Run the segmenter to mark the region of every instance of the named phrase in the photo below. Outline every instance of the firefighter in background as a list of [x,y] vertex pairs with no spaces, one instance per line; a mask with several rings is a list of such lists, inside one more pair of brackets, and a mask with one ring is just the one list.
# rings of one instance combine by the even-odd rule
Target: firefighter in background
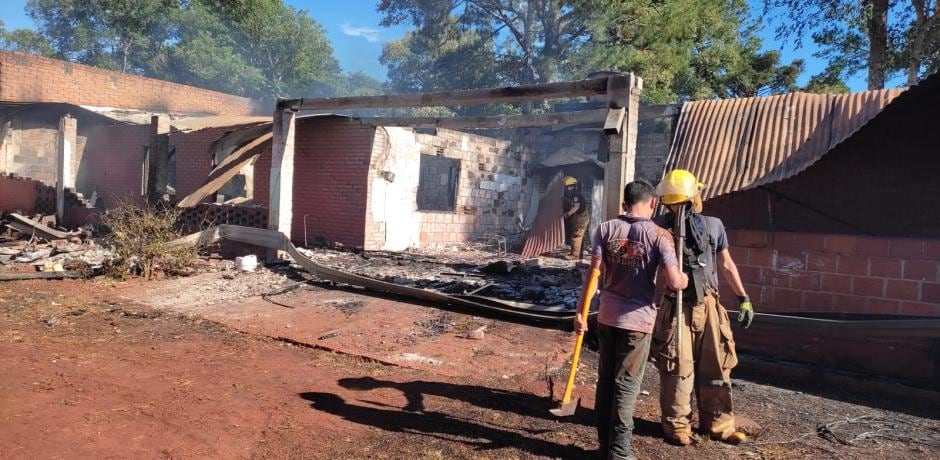
[[564,223],[566,242],[570,247],[569,259],[581,259],[583,242],[584,236],[590,221],[590,212],[582,194],[579,182],[574,177],[568,176],[564,178],[565,188],[563,202]]
[[[713,439],[735,444],[745,441],[746,435],[736,429],[732,405],[731,372],[738,362],[728,313],[718,300],[718,270],[736,295],[739,308],[738,320],[746,329],[753,319],[753,309],[730,253],[726,231],[720,219],[703,215],[700,192],[704,185],[699,183],[693,174],[685,170],[672,170],[657,187],[657,195],[671,212],[655,220],[661,227],[674,231],[681,225],[685,226],[682,270],[689,276],[688,287],[683,291],[682,324],[677,324],[675,292],[669,291],[660,303],[653,338],[653,353],[660,371],[662,424],[667,441],[684,446],[692,442],[691,419],[692,414],[691,397],[695,391],[698,407],[700,428]],[[675,219],[680,207],[684,207],[685,222],[676,224]],[[681,351],[677,346],[676,337],[680,335]]]

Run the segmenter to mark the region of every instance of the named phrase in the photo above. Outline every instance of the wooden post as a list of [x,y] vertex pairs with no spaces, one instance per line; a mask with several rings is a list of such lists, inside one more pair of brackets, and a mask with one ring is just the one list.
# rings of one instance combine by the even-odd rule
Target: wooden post
[[289,238],[291,234],[293,177],[294,173],[294,144],[296,111],[277,106],[273,115],[272,162],[270,172],[270,182],[268,228],[280,232]]
[[56,221],[59,226],[62,226],[65,218],[65,199],[66,189],[74,189],[75,185],[75,174],[72,168],[72,162],[74,150],[76,145],[77,127],[77,120],[68,114],[60,118],[58,127],[57,140],[56,185]]
[[165,116],[153,115],[151,119],[151,132],[149,146],[146,185],[146,193],[149,203],[155,203],[161,200],[163,195],[167,190],[167,182],[169,162],[169,148],[168,141],[169,121]]
[[615,218],[622,212],[623,192],[623,187],[629,182],[633,180],[635,175],[636,145],[639,114],[639,98],[642,87],[642,80],[631,73],[624,75],[614,75],[609,77],[607,92],[609,109],[625,109],[625,113],[618,126],[607,129],[609,158],[605,168],[604,191],[606,220]]

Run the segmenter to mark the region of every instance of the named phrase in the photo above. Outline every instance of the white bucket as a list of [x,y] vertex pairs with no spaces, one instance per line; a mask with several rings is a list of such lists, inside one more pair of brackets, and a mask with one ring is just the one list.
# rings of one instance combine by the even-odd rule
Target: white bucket
[[237,256],[236,261],[240,270],[246,272],[252,272],[256,270],[258,263],[256,255],[246,255],[248,256],[238,257]]

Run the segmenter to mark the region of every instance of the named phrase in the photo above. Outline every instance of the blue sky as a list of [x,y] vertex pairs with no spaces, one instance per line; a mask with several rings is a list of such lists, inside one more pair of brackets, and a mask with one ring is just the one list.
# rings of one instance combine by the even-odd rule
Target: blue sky
[[[306,9],[312,17],[323,26],[335,50],[335,55],[345,71],[361,71],[380,80],[386,80],[386,70],[378,61],[384,42],[401,37],[407,30],[408,26],[380,27],[381,17],[374,8],[377,2],[369,0],[286,0],[287,3],[299,9]],[[825,69],[825,62],[812,56],[815,48],[809,39],[802,49],[795,49],[792,43],[781,43],[775,39],[773,31],[770,27],[760,32],[765,49],[779,49],[785,62],[802,57],[806,62],[806,70],[800,81],[801,85],[812,75]],[[4,0],[5,7],[0,17],[9,29],[24,27],[34,28],[33,21],[26,14],[24,8],[27,0]],[[865,75],[857,75],[848,82],[853,91],[865,90]],[[759,12],[763,0],[748,0],[755,12]],[[897,82],[891,81],[893,87]]]

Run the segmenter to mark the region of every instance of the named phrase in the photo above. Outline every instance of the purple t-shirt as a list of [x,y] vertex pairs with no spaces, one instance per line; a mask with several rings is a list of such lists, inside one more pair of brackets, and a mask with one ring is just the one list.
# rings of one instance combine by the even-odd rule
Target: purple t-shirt
[[657,271],[662,267],[678,265],[671,234],[648,219],[625,216],[604,222],[598,227],[593,240],[592,256],[603,260],[603,281],[601,290],[598,322],[605,325],[639,332],[652,333],[656,316],[655,295],[655,283]]

